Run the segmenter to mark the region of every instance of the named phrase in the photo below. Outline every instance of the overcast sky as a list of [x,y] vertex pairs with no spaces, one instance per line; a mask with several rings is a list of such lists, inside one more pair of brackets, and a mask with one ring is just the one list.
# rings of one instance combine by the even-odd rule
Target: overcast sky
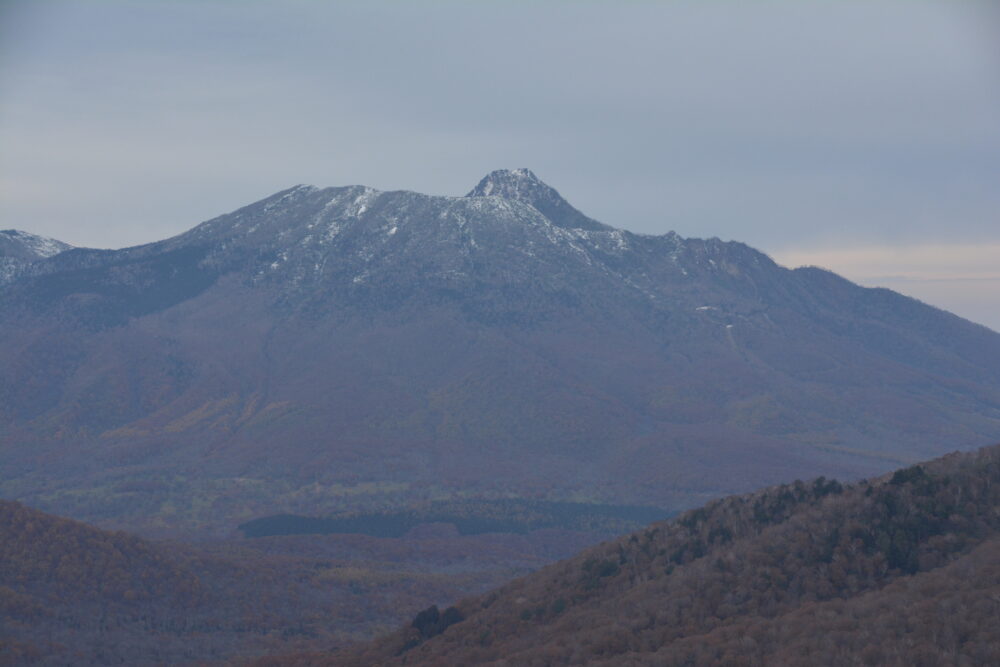
[[673,2],[138,2],[0,0],[0,226],[45,234],[80,246],[119,247],[161,239],[298,182],[321,186],[354,184],[453,195],[463,194],[491,169],[529,167],[591,217],[637,232],[732,239],[747,242],[787,264],[818,263],[865,284],[884,284],[1000,330],[1000,16],[995,3],[919,1]]

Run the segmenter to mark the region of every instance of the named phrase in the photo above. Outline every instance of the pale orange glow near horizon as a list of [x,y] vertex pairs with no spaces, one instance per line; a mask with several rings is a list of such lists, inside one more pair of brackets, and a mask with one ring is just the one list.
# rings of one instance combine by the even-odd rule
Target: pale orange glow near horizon
[[889,288],[1000,331],[1000,243],[976,244],[931,244],[894,246],[878,245],[822,249],[786,249],[771,253],[776,262],[789,267],[817,266],[831,270],[864,286]]

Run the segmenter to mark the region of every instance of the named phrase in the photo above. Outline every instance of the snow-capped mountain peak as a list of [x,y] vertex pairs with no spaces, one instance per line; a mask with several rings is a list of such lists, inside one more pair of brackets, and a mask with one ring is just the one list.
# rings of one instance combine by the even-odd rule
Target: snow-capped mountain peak
[[556,190],[539,179],[529,168],[495,170],[486,176],[465,196],[470,197],[482,197],[497,196],[526,203],[533,206],[554,224],[559,227],[592,230],[609,230],[609,227],[586,216],[569,204]]
[[485,176],[467,196],[471,197],[482,196],[501,196],[518,199],[524,196],[544,191],[556,192],[540,180],[530,169],[521,168],[512,170],[503,169],[494,171]]

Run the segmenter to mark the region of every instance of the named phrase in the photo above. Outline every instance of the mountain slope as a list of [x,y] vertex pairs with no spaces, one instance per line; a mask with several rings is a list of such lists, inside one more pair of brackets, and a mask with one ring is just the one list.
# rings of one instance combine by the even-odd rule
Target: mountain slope
[[32,261],[50,257],[73,247],[57,240],[32,234],[17,230],[0,230],[0,256]]
[[11,229],[12,230],[0,230],[0,285],[11,281],[27,266],[33,262],[50,257],[71,248],[69,245],[57,240]]
[[458,603],[446,621],[431,627],[419,616],[411,626],[365,648],[336,656],[301,656],[302,664],[691,665],[766,664],[994,664],[1000,656],[1000,634],[993,620],[1000,609],[1000,521],[995,510],[1000,499],[1000,445],[969,454],[955,455],[846,488],[821,479],[809,484],[797,483],[717,501],[678,518],[588,550],[485,595]]
[[[177,549],[159,547],[125,534],[104,532],[79,523],[44,514],[13,502],[0,501],[0,650],[1,664],[108,664],[129,659],[146,661],[188,659],[213,653],[212,641],[192,641],[192,634],[206,631],[211,623],[205,610],[218,601],[200,576],[213,569]],[[211,629],[247,640],[245,634],[233,630],[233,623],[218,623]],[[188,636],[170,645],[170,636]],[[238,613],[239,605],[230,605],[229,612]]]
[[[939,442],[979,446],[1000,434],[1000,334],[889,291],[864,289],[820,269],[788,270],[741,243],[630,234],[587,219],[528,170],[490,173],[467,197],[433,197],[410,192],[379,192],[363,186],[291,188],[163,242],[115,251],[75,249],[35,262],[0,291],[0,461],[7,472],[0,493],[74,516],[144,525],[154,515],[166,529],[219,528],[274,511],[313,514],[343,509],[347,502],[383,506],[394,501],[473,493],[690,507],[708,498],[814,474],[856,477],[940,453]],[[121,484],[138,477],[162,490],[141,505]],[[210,508],[219,496],[229,499],[222,510]]]

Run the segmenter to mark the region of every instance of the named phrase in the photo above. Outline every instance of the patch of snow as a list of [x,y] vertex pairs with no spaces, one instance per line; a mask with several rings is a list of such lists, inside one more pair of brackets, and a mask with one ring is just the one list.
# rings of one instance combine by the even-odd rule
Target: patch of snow
[[346,212],[350,216],[358,217],[365,213],[369,208],[369,204],[381,193],[372,188],[365,186],[361,194],[358,195]]
[[51,238],[28,233],[18,230],[8,230],[1,233],[18,242],[40,258],[47,258],[53,256],[71,248],[70,245]]
[[34,253],[42,257],[51,257],[61,252],[66,249],[65,245],[53,239],[39,236],[34,238],[32,243],[27,243]]
[[288,258],[288,254],[287,251],[283,251],[274,262],[272,262],[270,266],[272,270],[277,269],[283,263],[287,262]]
[[283,196],[276,200],[267,204],[264,208],[265,212],[270,211],[286,200],[309,192],[316,189],[314,186],[299,185],[294,187],[283,195]]
[[21,266],[21,262],[7,257],[0,257],[0,285],[1,285],[13,280],[18,275],[18,270]]
[[328,226],[322,242],[325,244],[331,241],[339,234],[342,229],[342,227],[338,221],[332,219]]

